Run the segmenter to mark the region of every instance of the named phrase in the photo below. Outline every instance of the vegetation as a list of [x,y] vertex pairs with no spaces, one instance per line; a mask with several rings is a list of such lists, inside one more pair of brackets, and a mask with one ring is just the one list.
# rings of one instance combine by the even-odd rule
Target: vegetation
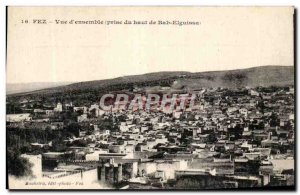
[[[25,93],[10,95],[9,98],[18,102],[18,98],[36,99],[52,103],[67,101],[72,101],[76,105],[87,105],[99,101],[102,95],[114,91],[126,90],[130,92],[136,87],[169,86],[173,86],[175,80],[178,89],[186,87],[189,88],[199,88],[203,87],[207,88],[216,87],[234,88],[239,87],[249,86],[253,87],[260,86],[264,87],[269,86],[285,86],[294,84],[294,66],[288,66],[283,67],[279,66],[267,66],[265,67],[259,67],[240,70],[229,71],[207,72],[194,73],[186,72],[164,72],[152,73],[144,75],[137,75],[104,80],[84,82],[41,90]],[[7,111],[9,113],[14,111],[14,106],[9,105]],[[282,78],[279,81],[278,78]]]
[[20,156],[21,153],[20,152],[17,148],[11,148],[7,150],[7,167],[8,173],[17,177],[27,176],[31,175],[31,168],[32,164],[26,159]]

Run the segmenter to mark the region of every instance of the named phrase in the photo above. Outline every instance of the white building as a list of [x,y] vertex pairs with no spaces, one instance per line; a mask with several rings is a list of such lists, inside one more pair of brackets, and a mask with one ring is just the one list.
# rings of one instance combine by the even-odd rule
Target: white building
[[22,114],[7,114],[6,117],[6,121],[9,122],[21,122],[28,121],[32,120],[32,116],[31,118],[30,113],[24,113]]
[[98,161],[99,159],[99,154],[104,154],[109,152],[105,151],[101,150],[102,151],[95,151],[92,153],[88,154],[87,153],[85,157],[87,161]]
[[55,106],[54,111],[58,112],[62,112],[63,110],[62,104],[60,103],[58,103],[56,107]]

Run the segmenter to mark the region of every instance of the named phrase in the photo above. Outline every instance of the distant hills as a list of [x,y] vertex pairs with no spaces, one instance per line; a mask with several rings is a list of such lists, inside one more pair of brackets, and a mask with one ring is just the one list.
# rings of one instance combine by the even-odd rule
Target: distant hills
[[[125,76],[112,79],[100,80],[75,83],[62,86],[52,86],[48,85],[46,89],[40,89],[30,92],[27,91],[31,89],[26,87],[26,91],[20,91],[19,95],[48,94],[69,92],[68,93],[76,92],[76,93],[92,91],[109,91],[126,89],[135,87],[158,86],[169,86],[175,89],[189,88],[190,89],[196,89],[204,87],[222,87],[231,88],[265,86],[279,86],[294,85],[294,66],[262,66],[253,68],[222,71],[200,72],[196,73],[186,72],[162,72],[150,73],[142,75]],[[13,87],[16,93],[16,87]],[[12,93],[11,89],[9,93]],[[10,89],[9,85],[7,88]]]
[[6,92],[8,95],[11,94],[21,93],[34,91],[42,89],[50,88],[72,84],[69,82],[63,82],[59,83],[51,82],[34,82],[32,83],[7,83],[6,86]]

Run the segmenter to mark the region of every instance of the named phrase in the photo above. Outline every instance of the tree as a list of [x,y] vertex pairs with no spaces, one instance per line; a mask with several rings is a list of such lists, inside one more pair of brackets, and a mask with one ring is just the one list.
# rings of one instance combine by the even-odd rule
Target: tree
[[66,127],[66,131],[73,134],[73,135],[78,136],[79,136],[80,125],[77,123],[71,123]]
[[11,148],[7,150],[7,167],[8,173],[17,177],[27,176],[31,175],[31,167],[32,165],[27,159],[20,156],[21,154],[19,150],[16,149],[18,148]]
[[62,138],[60,137],[57,138],[53,140],[52,141],[52,150],[56,152],[65,152],[67,148],[67,147]]

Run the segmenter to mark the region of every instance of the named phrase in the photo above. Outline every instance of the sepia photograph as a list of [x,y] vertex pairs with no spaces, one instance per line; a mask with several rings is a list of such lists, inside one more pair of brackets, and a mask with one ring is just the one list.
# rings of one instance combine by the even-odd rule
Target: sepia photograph
[[6,173],[8,190],[54,190],[145,191],[268,190],[295,190],[296,172],[295,100],[296,94],[295,29],[296,9],[291,6],[121,6],[6,6],[7,18],[6,75]]

